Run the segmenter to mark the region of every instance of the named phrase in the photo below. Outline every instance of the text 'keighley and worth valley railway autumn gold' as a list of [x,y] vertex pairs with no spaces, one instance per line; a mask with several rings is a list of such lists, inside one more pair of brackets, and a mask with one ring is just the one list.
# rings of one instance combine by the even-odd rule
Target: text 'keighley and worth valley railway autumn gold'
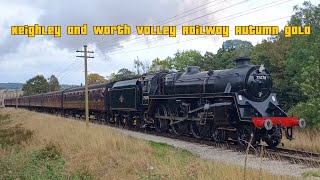
[[[206,26],[194,25],[192,26],[181,26],[181,35],[218,35],[224,37],[229,37],[231,31],[235,30],[235,35],[278,35],[281,29],[277,26],[235,26],[234,29],[230,30],[229,26]],[[37,35],[51,35],[58,38],[61,37],[62,31],[61,26],[42,26],[35,24],[34,26],[30,26],[26,25],[22,26],[11,26],[11,35],[26,35],[29,37],[34,37]],[[177,37],[177,26],[135,26],[135,33],[138,35],[165,35],[171,37]],[[92,35],[132,35],[132,27],[126,24],[122,25],[108,26],[92,26]],[[311,26],[284,26],[284,33],[285,37],[290,37],[294,35],[311,35]],[[67,35],[88,35],[88,24],[84,24],[81,26],[67,26],[66,31]]]

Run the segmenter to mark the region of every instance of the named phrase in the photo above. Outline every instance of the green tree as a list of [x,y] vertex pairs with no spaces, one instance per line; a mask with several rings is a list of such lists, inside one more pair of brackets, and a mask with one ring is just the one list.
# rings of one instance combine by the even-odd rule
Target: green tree
[[49,82],[48,84],[46,77],[45,79],[43,75],[38,75],[30,79],[23,85],[22,90],[24,93],[24,95],[31,95],[43,93],[49,92]]
[[158,58],[154,59],[151,64],[149,71],[152,72],[156,72],[167,71],[167,72],[173,69],[172,58],[168,56],[166,59],[162,60],[161,60]]
[[88,75],[88,83],[89,85],[96,84],[101,84],[107,82],[107,80],[102,76],[96,73],[92,73]]
[[312,56],[310,57],[309,58],[308,64],[306,67],[302,68],[302,73],[301,75],[304,80],[300,85],[303,93],[306,96],[310,99],[319,98],[320,96],[320,58],[316,59],[316,58]]
[[308,65],[306,67],[302,68],[302,73],[301,75],[304,80],[300,85],[302,93],[309,99],[305,102],[300,102],[294,107],[289,111],[297,116],[306,119],[309,126],[310,127],[315,127],[320,128],[320,79],[319,81],[320,75],[320,64],[319,59],[317,59],[311,56],[312,57],[309,57]]
[[320,50],[319,52],[320,44],[320,4],[317,6],[312,5],[310,2],[304,2],[302,7],[295,6],[294,8],[295,14],[291,18],[288,25],[295,26],[302,26],[307,25],[311,26],[311,35],[307,36],[297,36],[291,37],[291,42],[289,48],[289,58],[288,56],[289,73],[293,76],[292,83],[295,83],[298,87],[303,81],[304,83],[304,78],[302,77],[303,71],[302,73],[304,67],[308,66],[309,60],[311,58],[315,58],[316,62],[320,57]]
[[173,59],[172,57],[173,66],[176,70],[183,71],[184,71],[187,66],[198,66],[202,64],[203,62],[203,58],[200,52],[195,50],[189,50],[185,51],[181,51],[183,52],[178,51],[175,53]]
[[250,56],[251,52],[252,52],[253,46],[251,42],[238,40],[228,40],[224,42],[223,41],[222,47],[218,50],[217,54],[215,54],[211,52],[206,52],[203,57],[201,61],[198,61],[197,65],[201,67],[202,70],[213,70],[226,69],[233,68],[235,63],[234,60],[238,57],[242,57],[246,56],[246,57]]
[[59,82],[56,76],[55,75],[51,75],[49,79],[48,77],[49,91],[56,91],[60,90],[60,87]]
[[320,3],[316,6],[311,4],[310,2],[304,2],[302,7],[295,6],[294,8],[295,14],[291,18],[288,24],[292,26],[304,26],[306,25],[311,26],[311,35],[305,36],[294,36],[290,38],[289,51],[287,63],[288,63],[287,73],[293,78],[289,81],[295,89],[299,89],[301,93],[300,96],[303,96],[296,106],[293,107],[289,110],[301,117],[305,118],[310,127],[320,127],[320,96],[319,98],[320,91],[319,86],[320,72],[319,73],[320,62]]
[[307,127],[312,128],[320,128],[320,99],[319,97],[317,98],[310,99],[306,102],[300,102],[289,110],[289,114],[292,114],[300,118],[304,118],[307,122]]
[[133,78],[139,76],[136,73],[129,70],[125,68],[120,69],[117,73],[113,73],[109,76],[109,80],[112,81],[117,81],[127,79]]
[[[220,48],[224,51],[242,50],[248,50],[253,47],[252,43],[248,41],[244,41],[236,39],[234,40],[228,40],[224,42],[223,41],[222,48]],[[242,55],[245,56],[245,55],[246,54]]]

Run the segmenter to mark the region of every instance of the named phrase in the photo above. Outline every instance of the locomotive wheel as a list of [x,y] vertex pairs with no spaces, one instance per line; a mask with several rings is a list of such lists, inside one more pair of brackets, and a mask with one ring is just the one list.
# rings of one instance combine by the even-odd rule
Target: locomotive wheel
[[102,120],[101,115],[102,114],[96,113],[95,112],[94,117],[97,119],[93,120],[95,123],[101,124],[101,118]]
[[173,131],[176,135],[180,136],[186,133],[188,129],[188,122],[186,121],[181,121],[183,122],[176,123],[172,125],[171,126]]
[[133,123],[132,123],[134,127],[135,130],[138,131],[140,130],[142,123],[141,119],[136,117],[134,118],[133,119]]
[[125,128],[125,127],[127,124],[128,118],[126,116],[122,115],[119,117],[119,127],[124,128]]
[[155,130],[160,133],[166,132],[168,129],[168,121],[166,120],[160,119],[162,118],[157,118],[157,116],[167,116],[167,112],[164,106],[163,107],[162,105],[158,107],[155,114],[154,122]]
[[133,124],[131,115],[129,115],[126,117],[126,121],[125,124],[126,122],[126,127],[129,128],[131,128]]
[[115,115],[114,118],[114,126],[116,127],[120,127],[121,117],[119,115]]
[[106,114],[102,114],[102,119],[101,120],[102,124],[104,124],[108,125],[109,123],[109,116]]
[[[185,120],[178,123],[175,123],[171,125],[172,129],[175,134],[180,136],[187,132],[189,125],[189,123]],[[184,107],[180,106],[181,107],[176,108],[174,116],[177,117],[185,117],[187,116],[186,109]]]
[[280,128],[278,129],[274,128],[267,133],[274,136],[273,137],[272,139],[266,139],[265,141],[268,145],[269,147],[273,148],[280,144],[281,142],[282,136],[282,132]]
[[207,124],[200,124],[200,121],[196,121],[192,122],[190,126],[190,130],[193,136],[194,137],[200,139],[201,139],[207,136],[209,132],[210,128],[209,124],[205,123]]
[[268,144],[269,147],[273,148],[277,146],[281,143],[281,139],[275,138],[273,139],[264,141]]
[[250,141],[251,141],[252,146],[253,144],[254,146],[255,142],[254,134],[251,127],[247,125],[242,125],[239,129],[238,127],[237,136],[237,140],[239,145],[245,147],[247,146]]
[[216,142],[224,142],[226,139],[226,132],[223,130],[215,128],[213,128],[212,133],[212,140]]

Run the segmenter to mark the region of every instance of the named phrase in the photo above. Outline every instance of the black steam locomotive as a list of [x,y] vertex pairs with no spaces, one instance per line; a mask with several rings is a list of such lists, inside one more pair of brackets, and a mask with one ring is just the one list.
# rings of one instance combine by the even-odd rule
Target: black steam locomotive
[[[255,144],[264,141],[270,146],[277,146],[281,141],[283,131],[288,139],[292,139],[292,126],[305,127],[305,120],[294,117],[288,117],[279,105],[275,93],[272,93],[272,81],[270,73],[262,66],[250,65],[250,58],[238,58],[233,69],[218,70],[201,72],[198,66],[188,66],[185,72],[167,73],[158,73],[142,76],[138,78],[99,85],[89,86],[89,109],[91,118],[108,123],[114,123],[124,126],[140,128],[150,127],[159,132],[166,132],[171,131],[178,135],[191,134],[196,138],[210,137],[214,140],[221,142],[231,139],[236,140],[241,146],[249,142]],[[17,106],[55,113],[59,113],[69,116],[84,116],[84,87],[79,87],[56,92],[5,100],[5,106]]]

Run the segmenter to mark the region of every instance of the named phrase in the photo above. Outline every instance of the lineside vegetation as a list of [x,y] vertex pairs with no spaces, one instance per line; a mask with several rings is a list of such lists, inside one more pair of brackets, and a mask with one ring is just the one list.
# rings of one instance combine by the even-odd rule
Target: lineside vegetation
[[[32,133],[32,137],[28,141],[24,141],[21,145],[14,145],[6,149],[0,148],[0,179],[14,179],[18,178],[23,179],[238,179],[243,176],[243,168],[239,166],[228,165],[205,160],[198,157],[185,150],[177,149],[165,144],[145,141],[146,140],[135,139],[105,126],[93,124],[87,129],[84,122],[18,109],[6,108],[0,110],[1,117],[5,116],[10,119],[10,126],[21,123],[23,128],[27,129]],[[275,176],[265,172],[260,173],[256,170],[250,169],[246,171],[246,177],[253,179],[292,179],[292,177]],[[10,113],[10,117],[5,115]]]

